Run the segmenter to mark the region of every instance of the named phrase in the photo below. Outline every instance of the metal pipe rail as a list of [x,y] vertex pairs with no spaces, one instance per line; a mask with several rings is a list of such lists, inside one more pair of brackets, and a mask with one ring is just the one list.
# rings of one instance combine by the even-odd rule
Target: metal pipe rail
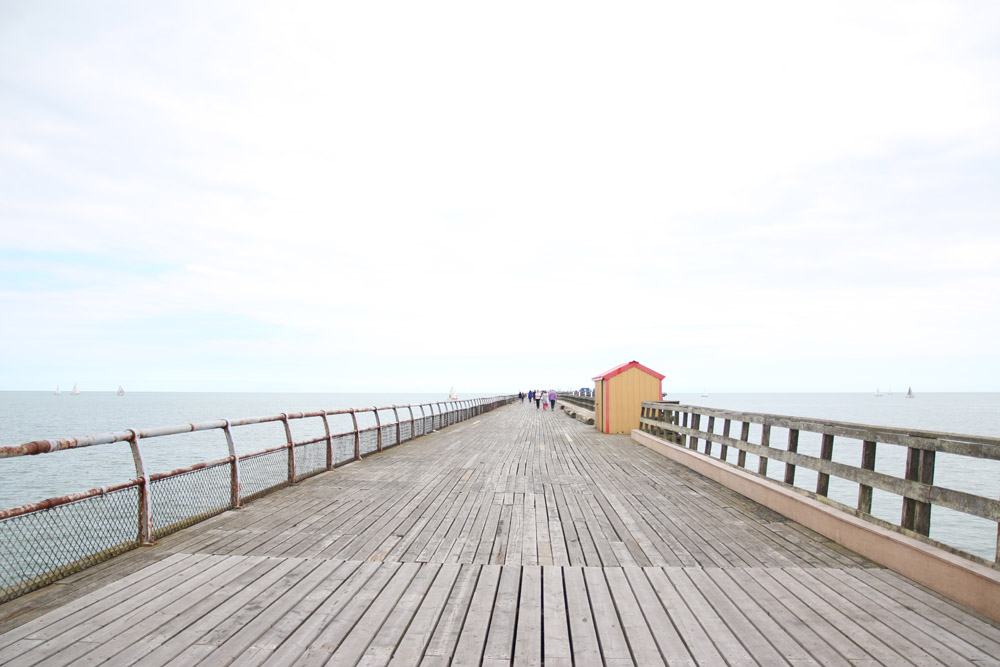
[[[136,477],[114,485],[66,495],[0,511],[0,603],[34,590],[75,572],[230,509],[235,509],[265,494],[435,430],[466,420],[516,400],[516,395],[410,405],[289,413],[233,420],[219,420],[143,429],[131,429],[81,437],[43,440],[0,448],[0,458],[38,455],[123,442],[130,445]],[[229,456],[150,475],[143,454],[143,442],[150,439],[204,431],[222,431]],[[235,428],[275,422],[281,422],[285,437],[282,443],[248,454],[237,454],[233,434]],[[294,439],[291,423],[320,420],[323,436]],[[353,428],[333,434],[329,417],[349,415]],[[363,427],[357,417],[365,415],[376,424]]]
[[[896,530],[910,531],[926,538],[930,535],[932,507],[939,506],[998,523],[993,566],[1000,567],[1000,500],[940,486],[934,484],[936,454],[941,453],[970,458],[1000,461],[1000,439],[987,437],[866,425],[853,423],[716,409],[662,402],[642,402],[639,430],[713,457],[746,469],[748,454],[758,457],[756,474],[777,481],[807,495],[825,500],[857,516]],[[873,494],[877,490],[903,498],[899,524],[882,521],[872,515]],[[876,470],[876,455],[880,444],[906,448],[905,462],[897,456],[904,469],[902,477]],[[858,494],[855,508],[829,499],[831,477],[858,485]],[[799,451],[802,433],[819,435],[819,457]],[[815,491],[796,486],[796,471],[800,467],[816,472]],[[834,460],[835,440],[844,445],[842,454],[860,455],[859,466]],[[786,447],[782,449],[771,445],[772,431],[776,428],[787,431]],[[768,463],[772,460],[784,463],[782,480],[768,477]],[[949,551],[989,564],[973,554],[936,542]],[[750,442],[750,425],[759,425],[758,442]],[[740,424],[739,438],[732,435],[734,422]],[[708,422],[702,427],[702,417]]]

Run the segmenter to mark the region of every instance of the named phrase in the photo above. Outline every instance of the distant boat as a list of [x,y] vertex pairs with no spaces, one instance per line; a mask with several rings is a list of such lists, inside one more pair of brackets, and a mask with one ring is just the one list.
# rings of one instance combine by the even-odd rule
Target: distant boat
[[881,397],[882,395],[880,392],[879,388],[876,388],[876,391],[874,395],[877,397]]
[[125,392],[124,391],[122,386],[120,384],[117,395],[119,396],[123,396]]
[[61,394],[60,387],[57,385],[54,395],[59,395]]
[[905,395],[906,398],[913,398],[914,396],[911,386],[910,388],[909,386]]
[[700,395],[703,397],[708,397],[709,395],[710,394],[706,391],[705,391]]
[[452,387],[449,394],[449,399],[452,400],[458,400],[458,396],[454,389],[454,387]]
[[77,383],[74,383],[73,389],[71,393],[73,395],[77,395],[80,393],[78,389]]

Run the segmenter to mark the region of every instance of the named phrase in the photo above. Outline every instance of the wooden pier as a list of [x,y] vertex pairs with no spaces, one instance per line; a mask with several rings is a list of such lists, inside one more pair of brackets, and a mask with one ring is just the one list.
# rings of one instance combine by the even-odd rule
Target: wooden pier
[[0,607],[0,665],[116,664],[551,665],[906,665],[1000,665],[1000,626],[621,436],[602,435],[574,419],[515,403],[300,483],[77,574]]

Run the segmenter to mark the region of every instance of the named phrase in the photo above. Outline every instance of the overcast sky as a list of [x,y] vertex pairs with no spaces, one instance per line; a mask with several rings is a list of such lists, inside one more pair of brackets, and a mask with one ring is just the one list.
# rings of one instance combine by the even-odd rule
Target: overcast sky
[[0,0],[0,389],[87,390],[278,391],[510,391],[542,386],[583,387],[598,373],[633,358],[666,375],[665,391],[933,391],[1000,390],[1000,2],[980,2],[580,2],[74,2]]

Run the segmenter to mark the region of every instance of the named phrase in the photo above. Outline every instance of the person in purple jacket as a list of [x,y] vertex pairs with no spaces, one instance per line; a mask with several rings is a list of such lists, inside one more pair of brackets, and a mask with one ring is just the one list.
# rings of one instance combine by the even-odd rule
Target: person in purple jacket
[[554,413],[557,396],[557,392],[553,389],[549,391],[548,396],[549,402]]

